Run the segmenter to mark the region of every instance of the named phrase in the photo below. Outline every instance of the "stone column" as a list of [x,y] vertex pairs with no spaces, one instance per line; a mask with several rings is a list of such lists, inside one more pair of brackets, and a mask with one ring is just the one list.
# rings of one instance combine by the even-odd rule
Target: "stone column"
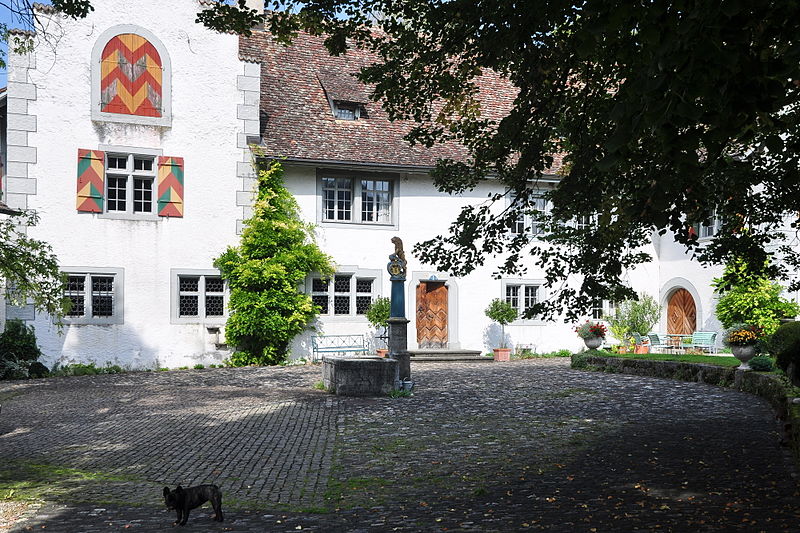
[[410,363],[410,355],[407,350],[407,325],[409,321],[405,315],[405,291],[404,286],[406,279],[406,261],[401,239],[394,236],[391,240],[395,247],[395,252],[389,256],[390,261],[387,266],[391,282],[391,302],[389,324],[389,357],[396,359],[398,363],[398,381],[411,378]]

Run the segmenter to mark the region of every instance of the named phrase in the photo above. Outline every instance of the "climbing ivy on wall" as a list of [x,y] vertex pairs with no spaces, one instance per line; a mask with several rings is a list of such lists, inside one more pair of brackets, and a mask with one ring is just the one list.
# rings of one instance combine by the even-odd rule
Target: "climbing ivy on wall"
[[226,342],[236,348],[229,361],[233,366],[277,364],[287,359],[289,342],[304,330],[318,312],[310,296],[299,291],[307,276],[313,272],[328,275],[333,273],[330,258],[319,249],[313,238],[313,226],[300,220],[297,203],[284,184],[284,170],[278,161],[258,170],[258,189],[252,217],[247,221],[238,246],[228,248],[214,263],[226,281],[230,290],[229,315],[226,326]]

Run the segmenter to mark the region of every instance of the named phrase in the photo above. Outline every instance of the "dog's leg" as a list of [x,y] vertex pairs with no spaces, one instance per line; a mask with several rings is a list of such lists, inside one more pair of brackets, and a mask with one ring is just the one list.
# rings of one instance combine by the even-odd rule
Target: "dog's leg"
[[178,507],[176,507],[176,513],[177,515],[176,520],[173,524],[173,526],[176,526],[180,524],[182,516],[182,512],[180,508]]
[[188,518],[190,510],[189,508],[184,508],[183,511],[183,517],[180,524],[182,527],[182,525],[186,525]]
[[216,494],[211,500],[212,506],[215,513],[214,520],[220,522],[224,521],[223,513],[221,507],[221,494]]

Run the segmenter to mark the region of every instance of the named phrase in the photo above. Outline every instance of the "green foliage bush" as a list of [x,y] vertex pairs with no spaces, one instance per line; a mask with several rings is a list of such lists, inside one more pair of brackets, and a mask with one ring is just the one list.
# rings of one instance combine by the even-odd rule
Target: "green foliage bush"
[[0,336],[0,379],[24,379],[29,377],[29,368],[42,354],[36,342],[35,330],[33,326],[29,326],[19,319],[7,320],[5,329]]
[[749,365],[753,370],[757,371],[761,371],[768,372],[774,370],[775,366],[774,360],[770,357],[766,355],[759,355],[754,357],[749,361]]
[[[726,266],[723,276],[715,279],[712,283],[718,293],[718,299],[715,314],[725,328],[730,328],[739,322],[758,326],[766,336],[774,333],[781,324],[781,319],[794,317],[800,313],[800,306],[780,296],[783,289],[781,285],[763,276],[748,275],[747,266],[741,262],[734,262]],[[737,280],[732,286],[726,287],[728,278]]]
[[365,315],[370,324],[377,328],[379,327],[386,328],[388,325],[388,320],[390,316],[391,308],[391,300],[387,297],[379,297],[372,302],[366,311]]
[[238,246],[228,248],[214,263],[230,287],[230,313],[226,326],[226,342],[237,349],[226,363],[235,366],[278,364],[287,358],[289,342],[305,329],[318,312],[309,295],[301,293],[298,289],[312,272],[330,276],[333,272],[329,257],[322,252],[313,240],[313,227],[300,219],[297,203],[283,183],[283,170],[279,162],[272,162],[269,167],[258,171],[258,189],[252,217],[247,221]]
[[661,307],[654,298],[646,294],[638,294],[638,300],[624,300],[617,308],[614,314],[603,318],[609,323],[609,328],[613,336],[624,343],[635,333],[646,336],[660,319]]
[[501,337],[500,348],[506,348],[504,326],[508,324],[516,319],[518,315],[517,309],[507,302],[501,299],[497,298],[491,301],[489,306],[485,310],[485,314],[487,317],[501,325]]
[[788,322],[780,326],[769,338],[764,344],[766,350],[775,356],[777,366],[787,373],[790,364],[794,363],[795,368],[795,372],[800,371],[800,322]]

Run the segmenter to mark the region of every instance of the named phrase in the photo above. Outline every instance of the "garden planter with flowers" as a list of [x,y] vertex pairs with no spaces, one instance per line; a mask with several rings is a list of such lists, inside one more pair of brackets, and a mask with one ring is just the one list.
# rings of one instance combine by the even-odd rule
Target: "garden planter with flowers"
[[606,337],[607,329],[605,325],[600,323],[596,323],[591,321],[586,321],[586,322],[575,328],[577,335],[583,339],[585,344],[588,349],[598,349],[602,344]]
[[723,340],[724,344],[730,348],[732,353],[741,363],[737,369],[742,370],[750,370],[749,361],[758,353],[757,343],[762,334],[761,328],[753,325],[737,325],[727,331]]

